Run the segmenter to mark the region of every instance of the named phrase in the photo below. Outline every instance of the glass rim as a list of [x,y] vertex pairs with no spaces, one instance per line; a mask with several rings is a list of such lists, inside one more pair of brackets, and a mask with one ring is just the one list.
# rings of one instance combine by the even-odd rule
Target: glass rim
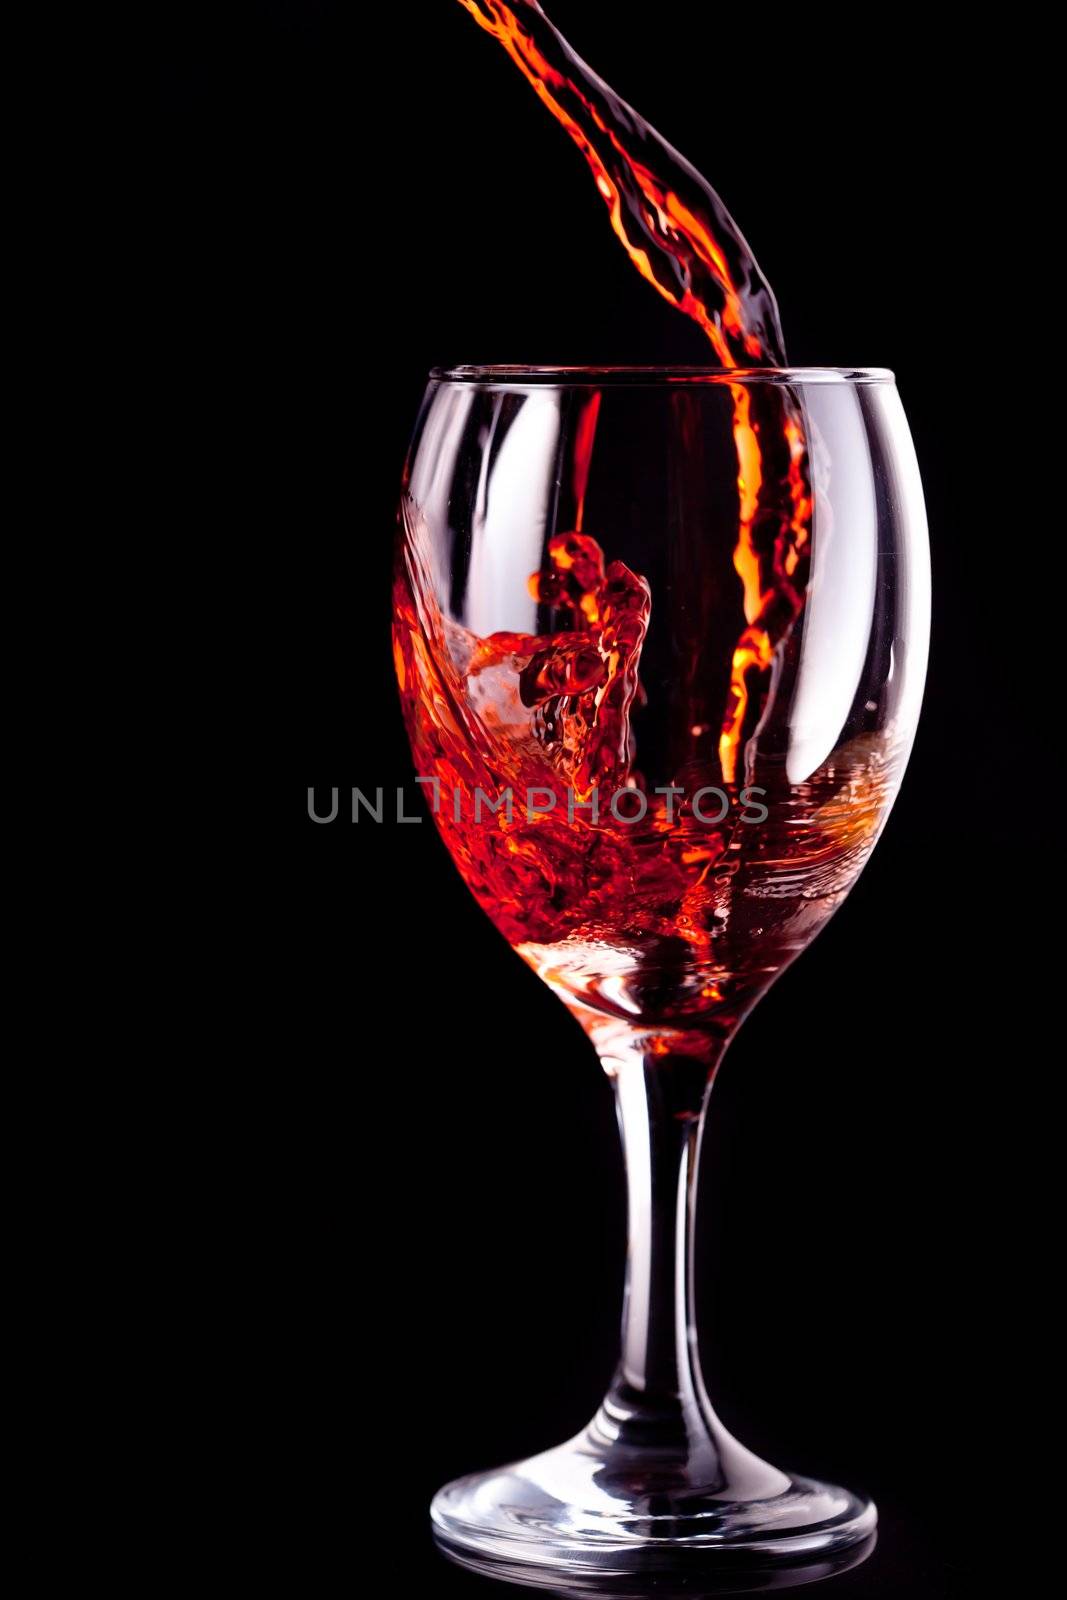
[[763,366],[727,368],[721,366],[651,365],[547,365],[496,364],[490,365],[461,365],[432,368],[428,377],[435,382],[474,383],[519,387],[537,384],[579,386],[686,384],[767,384],[792,385],[829,384],[895,384],[895,375],[889,368],[867,368],[808,366],[786,367]]

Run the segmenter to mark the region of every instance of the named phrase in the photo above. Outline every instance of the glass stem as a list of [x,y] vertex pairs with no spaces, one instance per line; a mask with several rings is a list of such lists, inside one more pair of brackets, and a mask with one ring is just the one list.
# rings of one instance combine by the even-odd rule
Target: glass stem
[[674,1035],[635,1036],[622,1048],[602,1051],[602,1060],[614,1082],[626,1166],[628,1193],[628,1250],[620,1364],[593,1428],[604,1438],[658,1454],[702,1457],[709,1475],[719,1477],[719,1426],[707,1396],[700,1368],[694,1300],[694,1242],[699,1150],[709,1089],[726,1041],[703,1036]]

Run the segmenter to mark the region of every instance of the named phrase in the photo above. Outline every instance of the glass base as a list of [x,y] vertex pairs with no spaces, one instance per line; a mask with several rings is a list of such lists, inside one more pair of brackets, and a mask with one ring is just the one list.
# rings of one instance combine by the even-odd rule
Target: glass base
[[567,1444],[497,1470],[468,1475],[442,1487],[430,1507],[437,1539],[447,1553],[536,1582],[535,1573],[610,1576],[720,1569],[723,1565],[795,1563],[828,1557],[869,1539],[877,1525],[875,1504],[845,1489],[778,1471],[729,1439],[729,1456],[708,1479],[691,1455],[674,1457],[602,1447],[595,1426]]

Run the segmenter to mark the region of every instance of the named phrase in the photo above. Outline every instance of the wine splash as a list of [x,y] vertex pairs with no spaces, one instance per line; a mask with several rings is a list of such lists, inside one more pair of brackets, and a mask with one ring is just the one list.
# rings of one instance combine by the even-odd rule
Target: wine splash
[[[641,1017],[651,1024],[702,1023],[728,1031],[762,988],[805,945],[845,894],[875,841],[896,766],[879,741],[856,741],[808,784],[792,787],[761,773],[771,805],[769,820],[746,827],[745,791],[726,783],[729,805],[716,817],[701,813],[696,785],[711,781],[705,758],[692,764],[693,789],[649,792],[635,768],[630,712],[641,696],[638,673],[653,601],[648,583],[582,533],[552,537],[542,569],[530,577],[530,595],[551,612],[552,628],[544,634],[498,632],[483,637],[443,615],[430,569],[432,540],[408,498],[394,597],[394,651],[397,676],[417,770],[438,779],[436,821],[468,887],[499,930],[594,1032],[607,1017]],[[551,808],[529,817],[524,797],[536,793],[552,801]]]

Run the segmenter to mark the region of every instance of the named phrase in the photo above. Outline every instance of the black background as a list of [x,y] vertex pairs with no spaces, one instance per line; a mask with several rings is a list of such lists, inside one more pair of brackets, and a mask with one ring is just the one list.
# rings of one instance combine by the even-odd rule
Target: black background
[[[185,1352],[175,1392],[205,1404],[204,1473],[215,1502],[248,1519],[249,1544],[309,1590],[348,1580],[371,1547],[397,1560],[397,1589],[473,1596],[492,1587],[443,1565],[428,1543],[427,1500],[442,1480],[559,1441],[591,1415],[613,1366],[624,1249],[622,1179],[609,1088],[577,1026],[505,946],[465,892],[432,828],[345,822],[344,792],[412,781],[388,651],[388,587],[396,482],[428,367],[453,362],[704,361],[699,334],[639,281],[613,237],[582,160],[502,54],[452,0],[406,8],[262,4],[223,29],[216,11],[174,20],[165,43],[159,148],[151,152],[152,338],[162,378],[149,400],[172,547],[233,641],[219,674],[219,717],[202,736],[204,790],[227,795],[210,822],[223,885],[243,857],[257,949],[235,925],[232,955],[248,1004],[192,1072],[186,1100],[193,1178],[159,1235]],[[704,1184],[706,1365],[722,1416],[748,1443],[781,1464],[869,1489],[882,1507],[881,1543],[866,1567],[829,1585],[838,1594],[954,1594],[984,1520],[970,1490],[995,1453],[970,1375],[993,1345],[1005,1268],[986,1248],[998,1199],[990,1175],[990,1095],[1001,1024],[1002,926],[986,866],[1000,846],[974,777],[1008,721],[1009,679],[993,653],[997,606],[985,427],[974,360],[987,345],[990,284],[988,159],[1001,134],[989,90],[992,37],[913,49],[907,28],[871,29],[830,10],[768,13],[753,49],[736,14],[698,3],[633,9],[561,0],[550,11],[579,52],[709,177],[739,221],[776,291],[793,362],[892,366],[916,439],[931,519],[935,619],[926,707],[910,769],[883,841],[843,910],[745,1024],[716,1086]],[[316,827],[304,810],[307,786],[342,789],[341,820]]]

